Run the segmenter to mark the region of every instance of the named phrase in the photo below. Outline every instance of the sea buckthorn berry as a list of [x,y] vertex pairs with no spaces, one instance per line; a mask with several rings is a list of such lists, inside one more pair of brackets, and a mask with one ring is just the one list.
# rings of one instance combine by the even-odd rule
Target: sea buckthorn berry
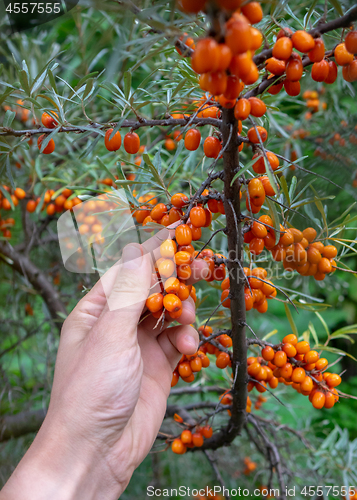
[[251,105],[248,99],[243,98],[238,100],[236,106],[235,104],[235,108],[234,115],[235,113],[235,118],[241,120],[245,120],[249,115],[251,111]]
[[160,293],[155,293],[151,295],[150,295],[146,301],[146,306],[149,310],[151,312],[156,312],[161,311],[161,310],[163,306],[163,295]]
[[285,80],[284,83],[284,88],[286,92],[289,96],[295,96],[299,95],[301,90],[301,86],[299,81],[295,81]]
[[260,48],[262,44],[263,40],[263,37],[261,32],[257,29],[253,27],[250,28],[251,36],[251,51],[254,51]]
[[167,209],[165,204],[163,203],[159,203],[151,210],[150,215],[153,220],[156,221],[160,220],[167,212]]
[[265,238],[267,235],[267,229],[264,225],[257,221],[254,221],[252,225],[251,230],[255,237],[258,238]]
[[317,235],[317,233],[315,229],[310,227],[303,230],[303,237],[307,239],[308,242],[313,242]]
[[328,62],[329,68],[329,72],[327,78],[325,79],[325,83],[329,84],[333,84],[336,80],[338,75],[338,69],[336,64],[334,61],[330,61]]
[[230,308],[231,302],[230,298],[228,297],[229,295],[229,289],[226,289],[225,291],[224,289],[221,295],[221,300],[222,306],[226,308]]
[[[180,283],[178,279],[174,277],[170,277],[165,281],[164,286],[165,292],[169,294],[178,294],[180,286]],[[180,296],[179,298],[182,300]]]
[[200,240],[201,238],[202,232],[201,228],[197,227],[190,223],[187,225],[190,227],[192,236],[192,240],[195,241]]
[[233,347],[232,346],[232,340],[230,336],[225,334],[223,334],[219,336],[218,339],[221,345],[227,348]]
[[197,357],[190,361],[190,365],[192,370],[192,372],[196,373],[201,371],[202,369],[202,362],[200,358],[198,357]]
[[281,376],[286,379],[291,377],[293,371],[293,367],[291,363],[286,363],[286,364],[282,366],[280,370],[281,370]]
[[260,99],[256,97],[251,97],[247,100],[249,100],[251,106],[251,110],[250,114],[255,117],[260,117],[264,115],[267,109],[266,104]]
[[182,280],[188,280],[190,277],[192,273],[192,271],[190,265],[186,264],[181,265],[177,266],[177,276]]
[[248,366],[247,371],[250,376],[254,378],[258,375],[261,369],[261,365],[259,362],[255,362],[249,365]]
[[204,144],[204,154],[209,158],[218,158],[219,155],[222,147],[221,143],[218,138],[211,136],[210,136],[205,139]]
[[140,139],[138,135],[134,132],[130,133],[127,133],[124,138],[124,148],[127,153],[131,154],[135,154],[139,151],[140,147]]
[[259,255],[263,252],[264,248],[264,241],[262,238],[258,238],[256,237],[252,239],[249,245],[249,249],[252,254],[255,255]]
[[304,362],[308,364],[312,364],[317,362],[319,358],[319,355],[317,351],[311,350],[304,355]]
[[178,0],[178,4],[179,8],[185,12],[190,13],[197,13],[203,9],[206,3],[206,0]]
[[220,53],[217,42],[213,38],[207,37],[207,38],[200,40],[197,44],[194,52],[191,59],[192,68],[195,72],[200,74],[215,71],[219,64],[219,59]]
[[26,193],[23,189],[18,187],[18,188],[15,189],[14,194],[16,197],[17,198],[20,200],[24,199],[26,195]]
[[180,282],[179,285],[179,289],[177,293],[177,294],[181,301],[183,301],[187,300],[190,295],[190,292],[189,287],[182,282]]
[[227,99],[223,94],[218,97],[218,101],[219,103],[223,108],[230,109],[234,108],[236,103],[236,99]]
[[262,8],[259,2],[250,2],[247,4],[242,6],[241,9],[242,14],[248,19],[251,24],[255,24],[259,23],[262,19],[263,17],[263,13]]
[[286,354],[289,357],[295,357],[297,351],[293,344],[288,343],[284,343],[282,347],[282,349]]
[[179,375],[177,371],[175,370],[173,373],[172,377],[171,386],[172,387],[173,387],[178,384],[179,379]]
[[206,216],[204,208],[202,207],[196,206],[198,207],[193,207],[190,212],[190,220],[192,224],[196,227],[201,227],[205,226],[206,220]]
[[193,151],[197,150],[200,144],[201,139],[201,135],[199,131],[196,129],[190,129],[192,130],[188,130],[185,136],[185,146],[189,151]]
[[[44,127],[52,129],[56,127],[58,124],[58,122],[48,113],[44,112],[41,117],[41,120]],[[52,113],[53,114],[57,116],[59,116],[53,110]]]
[[192,254],[191,254],[188,252],[182,251],[180,251],[175,254],[174,259],[176,265],[180,265],[189,264],[192,262]]
[[[330,259],[332,259],[336,257],[337,255],[337,249],[335,246],[331,245],[326,245],[328,246],[325,246],[322,252],[323,257]],[[15,194],[16,196],[16,192],[15,190]]]
[[175,235],[176,241],[178,245],[187,245],[191,244],[192,240],[192,232],[190,227],[186,224],[182,224],[175,228]]
[[291,380],[295,383],[301,383],[305,380],[306,374],[305,370],[303,368],[297,367],[293,370],[291,377]]
[[143,223],[144,220],[149,216],[150,216],[150,210],[147,210],[146,207],[140,207],[137,211],[136,209],[135,215],[136,221],[139,223]]
[[292,53],[293,46],[293,42],[292,41],[289,37],[283,36],[276,41],[273,48],[272,53],[273,57],[277,58],[275,59],[287,60],[289,59]]
[[294,239],[294,243],[300,243],[302,241],[303,237],[303,233],[299,230],[295,228],[290,228],[290,233],[293,235]]
[[108,151],[116,151],[120,149],[122,141],[120,132],[118,131],[111,137],[110,137],[113,131],[113,128],[111,128],[106,131],[105,138],[105,147],[106,147]]
[[[265,193],[266,196],[273,196],[275,195],[275,191],[269,180],[269,179],[267,176],[263,176],[259,178],[263,186]],[[254,165],[253,168],[254,170]],[[274,244],[275,246],[275,243]]]
[[204,437],[208,439],[209,438],[211,438],[213,434],[213,430],[211,426],[207,425],[202,428],[201,432]]
[[219,71],[224,71],[228,68],[232,58],[232,53],[230,49],[227,44],[221,43],[219,45],[218,43],[219,61],[216,70]]
[[326,257],[322,257],[318,264],[318,271],[321,273],[326,274],[331,273],[332,269],[331,262]]
[[227,99],[233,100],[237,99],[244,87],[244,85],[238,77],[234,75],[230,75],[227,79],[227,84],[226,89],[224,92],[224,97]]
[[179,209],[185,206],[188,202],[188,198],[185,194],[181,193],[175,193],[171,198],[171,203],[175,208],[179,208]]
[[174,256],[176,252],[177,248],[175,241],[171,240],[166,240],[161,243],[160,248],[160,253],[161,257],[166,258],[172,259]]
[[296,49],[301,52],[306,53],[314,49],[315,45],[315,41],[313,37],[308,33],[307,32],[302,30],[298,30],[292,35],[291,39],[293,43],[295,49]]
[[322,257],[321,254],[318,249],[310,246],[307,251],[307,259],[309,263],[314,264],[318,264],[320,261]]
[[295,58],[291,57],[288,61],[286,67],[286,76],[287,80],[294,82],[298,81],[301,79],[303,72],[303,67],[302,62],[300,58]]
[[[265,173],[266,171],[264,157],[265,156],[261,155],[255,154],[252,159],[257,158],[257,160],[253,165],[253,170],[257,173]],[[278,168],[280,163],[278,157],[273,153],[267,150],[266,155],[272,170],[274,171]],[[262,178],[259,179],[262,181]]]
[[175,265],[173,261],[169,259],[164,259],[159,263],[158,267],[158,271],[159,275],[163,278],[168,278],[172,276],[175,270]]
[[308,52],[308,56],[311,62],[315,63],[319,62],[323,60],[325,56],[325,46],[323,41],[321,38],[317,38],[316,40],[315,38],[315,44],[314,48],[310,51]]
[[[172,451],[176,454],[182,455],[182,454],[186,453],[187,449],[184,443],[179,438],[175,438],[171,445],[171,447]],[[179,0],[182,1],[184,0]]]
[[334,55],[336,63],[341,66],[345,66],[351,64],[353,60],[353,54],[352,54],[348,52],[344,43],[341,43],[335,48]]
[[297,343],[296,346],[295,345],[298,354],[305,354],[310,351],[310,346],[308,342],[306,341],[301,341]]
[[347,35],[345,39],[345,46],[347,51],[352,54],[357,54],[357,31],[350,31]]
[[260,126],[256,126],[256,131],[254,126],[248,130],[248,137],[249,141],[255,144],[259,143],[259,135],[262,142],[264,142],[268,139],[268,134],[265,128]]
[[323,407],[325,403],[325,395],[324,393],[320,391],[316,391],[313,396],[311,401],[314,408],[319,409],[323,408]]
[[250,27],[248,23],[243,16],[238,16],[234,18],[233,22],[228,22],[226,26],[225,42],[229,47],[233,54],[240,54],[248,51],[251,47],[251,43],[252,39],[251,34]]
[[325,80],[328,76],[329,70],[329,66],[327,60],[323,60],[319,62],[315,62],[312,67],[311,73],[311,77],[314,81],[321,82],[325,81]]
[[[244,53],[238,54],[232,57],[230,64],[229,69],[230,73],[240,79],[245,78],[248,76],[252,69],[252,57],[250,51]],[[241,86],[240,91],[242,91],[244,87],[244,82]]]
[[254,305],[254,300],[251,294],[249,289],[248,288],[245,292],[245,305],[246,311],[248,311],[252,309]]
[[330,392],[326,392],[325,397],[324,409],[325,408],[327,408],[328,409],[333,407],[336,401],[336,396]]
[[203,446],[204,440],[204,439],[201,433],[197,432],[196,431],[193,435],[192,433],[192,442],[195,447],[199,447]]
[[224,352],[220,352],[216,359],[216,366],[221,369],[223,369],[227,367],[230,363],[230,357],[228,353]]
[[272,347],[268,346],[264,347],[261,353],[264,360],[265,359],[267,361],[271,361],[274,359],[275,353],[274,349]]
[[192,434],[190,430],[184,430],[181,434],[180,438],[183,443],[186,444],[190,444],[192,441]]
[[309,391],[310,393],[313,388],[313,382],[311,378],[312,377],[306,376],[302,382],[301,383],[301,389],[304,391],[308,393]]
[[[55,149],[55,143],[53,139],[50,139],[50,140],[47,145],[42,152],[44,154],[51,154]],[[41,146],[43,141],[45,138],[45,134],[44,134],[40,136],[39,137],[37,142],[39,150],[41,150]]]
[[274,356],[273,364],[276,366],[280,368],[280,367],[284,366],[287,361],[287,356],[285,352],[283,351],[277,351]]
[[265,193],[263,185],[259,179],[255,178],[251,180],[250,181],[248,185],[248,190],[249,196],[252,200],[253,202],[257,204],[262,205],[265,199]]
[[208,74],[207,81],[207,89],[212,95],[217,96],[225,93],[227,86],[227,75],[225,71],[218,71],[216,72],[211,72]]
[[266,69],[271,73],[276,76],[280,76],[284,74],[286,69],[286,64],[285,60],[278,59],[274,57],[270,57],[272,58],[267,59],[265,63],[266,65]]
[[316,370],[322,370],[328,366],[328,360],[325,358],[321,358],[316,362],[315,366]]
[[184,362],[180,362],[178,366],[178,371],[179,373],[182,378],[188,378],[191,374],[192,376],[192,369],[191,371],[190,363],[187,361],[182,361]]
[[340,385],[341,381],[342,381],[340,376],[337,374],[330,374],[326,379],[326,383],[331,387],[335,387],[339,385]]

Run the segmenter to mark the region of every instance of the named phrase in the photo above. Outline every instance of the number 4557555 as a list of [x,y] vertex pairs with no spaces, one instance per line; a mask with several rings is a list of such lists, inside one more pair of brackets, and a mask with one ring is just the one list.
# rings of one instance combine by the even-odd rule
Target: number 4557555
[[12,4],[10,3],[6,8],[6,12],[11,13],[17,14],[22,13],[40,13],[38,14],[46,13],[48,14],[53,13],[57,14],[61,12],[60,3],[16,3]]

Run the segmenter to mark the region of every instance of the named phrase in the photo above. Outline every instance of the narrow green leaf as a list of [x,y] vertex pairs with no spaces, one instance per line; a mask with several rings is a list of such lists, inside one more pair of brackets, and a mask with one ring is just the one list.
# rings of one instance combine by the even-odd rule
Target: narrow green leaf
[[298,331],[296,326],[289,308],[288,304],[285,303],[284,305],[287,318],[290,324],[292,331],[296,336],[297,337],[299,337]]
[[287,204],[290,205],[290,198],[289,191],[286,179],[284,175],[281,175],[281,177],[279,179],[282,190],[287,201]]
[[92,78],[90,79],[89,79],[86,85],[82,98],[82,100],[85,100],[86,98],[90,93],[93,87],[93,85],[94,79]]
[[4,117],[3,126],[6,127],[11,127],[11,125],[16,115],[16,113],[15,111],[7,110]]
[[126,71],[124,74],[123,78],[124,82],[124,94],[126,99],[128,99],[130,95],[131,87],[132,76],[131,71]]
[[30,92],[31,94],[28,78],[26,71],[22,70],[20,70],[19,73],[19,78],[23,89],[28,96],[30,96]]
[[265,156],[263,156],[266,172],[267,175],[270,183],[274,190],[275,194],[278,194],[279,190],[279,188],[274,175],[270,164]]
[[51,69],[48,69],[48,75],[50,84],[55,93],[58,94],[57,86],[56,85],[55,78]]

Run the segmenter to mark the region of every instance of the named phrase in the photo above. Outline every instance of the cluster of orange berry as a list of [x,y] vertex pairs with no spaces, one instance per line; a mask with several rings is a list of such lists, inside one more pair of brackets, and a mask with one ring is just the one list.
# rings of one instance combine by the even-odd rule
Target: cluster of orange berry
[[194,381],[194,373],[200,372],[202,368],[206,368],[210,365],[210,361],[203,350],[198,350],[195,354],[191,355],[183,355],[173,373],[171,387],[173,387],[178,383],[180,376],[185,382],[189,383]]
[[310,227],[301,231],[295,228],[284,228],[280,226],[281,236],[278,245],[270,249],[274,260],[283,262],[284,269],[291,272],[295,270],[302,276],[313,276],[317,281],[321,281],[325,279],[326,275],[334,272],[336,267],[336,263],[334,259],[337,255],[337,248],[333,245],[325,245],[320,241],[314,241],[317,235],[316,230]]
[[[115,129],[111,128],[106,131],[105,138],[105,146],[108,151],[116,151],[120,149],[122,142],[121,134],[117,130],[113,135],[112,132]],[[124,147],[125,151],[129,154],[137,154],[140,149],[140,139],[138,135],[134,132],[130,132],[125,135],[124,140]]]
[[1,213],[0,216],[0,231],[1,231],[4,238],[10,239],[12,235],[11,230],[11,229],[15,224],[15,220],[12,218],[1,219]]
[[[45,193],[43,199],[42,211],[46,210],[47,215],[53,216],[56,213],[61,213],[66,210],[69,210],[82,202],[78,197],[68,198],[72,197],[73,193],[71,190],[66,188],[55,199],[51,199],[56,192],[52,189],[48,189]],[[36,209],[37,205],[41,202],[41,198],[37,197],[36,199],[30,199],[27,203],[26,208],[28,212],[33,213]]]
[[257,177],[250,180],[247,187],[246,200],[246,207],[249,212],[256,214],[260,212],[261,208],[264,203],[267,196],[274,196],[275,192],[267,176],[260,176],[262,177]]
[[179,454],[183,454],[187,452],[187,448],[202,447],[204,442],[204,439],[212,437],[213,433],[212,427],[208,425],[204,426],[205,427],[197,426],[191,430],[187,429],[183,430],[180,436],[172,441],[171,448],[174,453]]
[[[273,283],[269,280],[267,280],[267,272],[264,268],[258,267],[251,270],[245,266],[244,271],[247,281],[247,285],[244,290],[245,296],[245,302],[246,312],[254,308],[261,313],[267,312],[268,308],[268,300],[276,297],[277,291]],[[221,284],[222,291],[221,298],[222,305],[227,308],[230,308],[230,300],[229,296],[230,290],[230,281],[228,276]]]
[[[305,115],[305,119],[310,119],[313,113],[319,112],[319,108],[323,110],[327,109],[327,103],[323,101],[322,103],[320,99],[319,100],[319,95],[318,91],[314,90],[306,90],[303,94],[303,98],[306,102],[306,106],[308,107],[310,111],[308,111]],[[304,135],[302,138],[306,137],[306,135]]]
[[244,460],[245,467],[243,471],[244,475],[248,476],[249,475],[256,470],[257,466],[256,462],[252,461],[250,457],[248,456],[249,457],[245,457]]
[[[193,70],[200,75],[199,85],[202,89],[209,92],[214,96],[220,96],[220,103],[226,107],[233,107],[245,84],[249,85],[255,83],[259,76],[259,71],[253,60],[254,52],[261,47],[263,38],[261,32],[250,25],[261,21],[263,14],[260,4],[256,2],[251,2],[242,7],[242,11],[234,12],[225,25],[224,43],[217,43],[214,38],[208,37],[198,41],[191,59]],[[239,8],[241,2],[235,2]]]
[[332,408],[339,398],[336,388],[341,382],[341,376],[325,371],[328,365],[327,358],[320,358],[319,353],[311,348],[307,341],[298,341],[297,337],[292,333],[283,338],[282,343],[274,346],[265,346],[261,352],[261,357],[248,357],[248,375],[253,379],[248,382],[248,391],[252,391],[254,387],[261,393],[266,392],[267,382],[272,390],[280,383],[290,385],[298,392],[309,397],[310,401],[315,408]]
[[[232,347],[232,340],[230,336],[226,334],[221,334],[214,338],[215,343],[206,342],[201,346],[201,350],[205,353],[211,354],[216,356],[216,366],[221,369],[232,366],[231,358],[228,352],[221,350],[222,347],[226,349]],[[207,338],[213,334],[213,331],[211,327],[206,325],[207,326],[200,326],[198,330],[201,334],[203,338]]]

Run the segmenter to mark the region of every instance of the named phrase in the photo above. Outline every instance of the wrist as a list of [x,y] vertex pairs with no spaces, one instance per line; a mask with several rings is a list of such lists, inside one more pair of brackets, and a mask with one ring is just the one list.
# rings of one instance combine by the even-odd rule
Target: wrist
[[87,440],[82,439],[78,435],[73,441],[73,436],[69,436],[66,427],[54,421],[47,415],[45,421],[31,446],[0,494],[0,499],[15,500],[49,500],[95,500],[100,499],[117,500],[129,482],[133,470],[127,472],[123,478],[115,478],[109,467],[105,453]]

